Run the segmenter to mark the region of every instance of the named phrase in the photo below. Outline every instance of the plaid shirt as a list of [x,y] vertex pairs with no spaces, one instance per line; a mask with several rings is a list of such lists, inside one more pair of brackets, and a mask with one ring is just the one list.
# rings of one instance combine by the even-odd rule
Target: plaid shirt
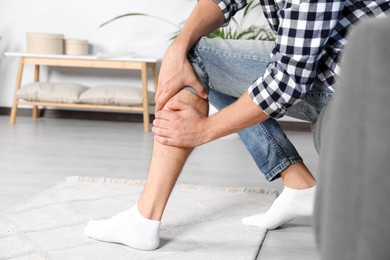
[[[249,87],[248,91],[254,102],[266,113],[275,119],[283,116],[288,108],[304,96],[311,88],[316,77],[322,81],[325,85],[333,91],[336,75],[339,71],[338,64],[339,57],[346,42],[346,35],[351,26],[365,16],[384,16],[386,11],[390,11],[390,0],[260,0],[264,14],[271,28],[277,35],[271,56],[271,61],[268,65],[264,74],[260,77]],[[225,26],[229,23],[231,17],[247,4],[247,0],[215,0],[225,16]]]

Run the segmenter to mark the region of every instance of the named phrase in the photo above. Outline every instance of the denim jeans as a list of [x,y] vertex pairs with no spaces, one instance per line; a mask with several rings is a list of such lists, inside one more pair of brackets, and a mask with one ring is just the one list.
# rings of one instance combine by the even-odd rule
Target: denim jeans
[[[258,77],[262,75],[270,61],[270,55],[273,43],[264,41],[244,40],[223,40],[219,38],[210,39],[202,38],[189,52],[188,57],[199,80],[209,94],[209,100],[212,105],[219,110],[229,105],[240,97]],[[271,181],[277,179],[282,171],[292,164],[303,161],[301,157],[276,120],[271,118],[261,123],[245,129],[238,133],[243,142],[260,170],[264,174],[267,181]],[[320,84],[318,80],[310,92],[306,97],[289,108],[286,115],[315,123],[322,108],[330,101],[332,93]]]

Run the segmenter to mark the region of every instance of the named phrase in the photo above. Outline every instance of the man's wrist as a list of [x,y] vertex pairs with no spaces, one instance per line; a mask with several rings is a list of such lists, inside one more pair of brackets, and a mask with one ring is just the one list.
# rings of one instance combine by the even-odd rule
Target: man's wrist
[[192,47],[193,43],[184,33],[182,34],[180,34],[171,45],[170,48],[174,51],[179,55],[181,55],[186,56],[191,47]]
[[174,53],[176,57],[181,57],[183,58],[187,56],[187,54],[186,47],[180,43],[175,41],[169,46],[167,53],[168,52]]
[[205,143],[213,141],[219,138],[229,134],[230,133],[224,133],[223,129],[224,131],[223,123],[217,122],[219,121],[219,117],[218,116],[219,112],[209,116],[206,120],[204,132],[205,136]]
[[259,123],[269,118],[267,114],[261,111],[257,105],[253,103],[248,93],[246,91],[237,101],[218,112],[208,117],[205,130],[208,140],[211,141],[237,132],[243,129]]

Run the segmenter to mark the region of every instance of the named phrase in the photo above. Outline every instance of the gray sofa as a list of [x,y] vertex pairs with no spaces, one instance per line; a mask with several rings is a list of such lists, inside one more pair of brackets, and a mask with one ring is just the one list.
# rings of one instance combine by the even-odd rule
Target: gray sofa
[[341,66],[341,73],[334,100],[321,114],[315,132],[320,134],[314,138],[321,143],[320,156],[319,183],[316,201],[315,220],[316,237],[322,259],[327,260],[359,259],[366,260],[390,260],[390,18],[363,21],[353,30],[349,39]]

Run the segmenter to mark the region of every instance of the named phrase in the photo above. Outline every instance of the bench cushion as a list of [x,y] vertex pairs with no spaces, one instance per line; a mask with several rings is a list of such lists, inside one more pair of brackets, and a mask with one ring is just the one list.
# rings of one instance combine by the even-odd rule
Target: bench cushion
[[[142,93],[142,89],[138,87],[129,86],[111,85],[101,85],[90,88],[86,91],[81,94],[79,99],[81,103],[101,105],[111,105],[126,106],[141,105],[143,101]],[[152,103],[154,99],[154,92],[149,91],[148,95],[149,103]]]
[[18,98],[28,101],[37,102],[44,102],[67,103],[78,103],[80,94],[84,92],[89,87],[78,84],[72,83],[58,83],[40,82],[36,82],[27,85],[18,90],[16,94]]

